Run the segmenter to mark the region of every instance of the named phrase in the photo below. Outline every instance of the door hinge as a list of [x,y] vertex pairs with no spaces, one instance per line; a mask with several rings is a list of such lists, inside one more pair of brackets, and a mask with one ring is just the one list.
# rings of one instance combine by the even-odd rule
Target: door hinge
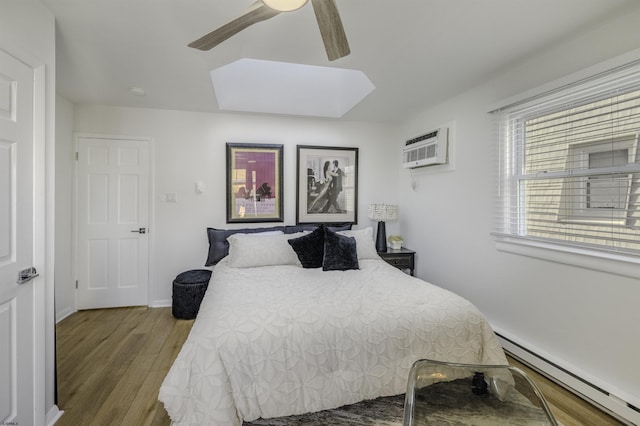
[[79,152],[75,152],[75,160],[78,161],[79,159]]
[[78,289],[78,280],[76,280],[75,283],[75,288]]

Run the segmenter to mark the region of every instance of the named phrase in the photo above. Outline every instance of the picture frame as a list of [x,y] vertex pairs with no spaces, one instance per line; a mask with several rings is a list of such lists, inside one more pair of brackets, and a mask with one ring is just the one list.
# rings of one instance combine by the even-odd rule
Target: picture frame
[[297,145],[296,210],[296,224],[304,224],[357,222],[358,190],[358,148],[346,147],[333,147]]
[[261,144],[233,143],[226,143],[226,162],[227,174],[226,178],[227,206],[227,223],[244,222],[248,223],[267,222],[283,222],[284,218],[283,209],[283,144]]

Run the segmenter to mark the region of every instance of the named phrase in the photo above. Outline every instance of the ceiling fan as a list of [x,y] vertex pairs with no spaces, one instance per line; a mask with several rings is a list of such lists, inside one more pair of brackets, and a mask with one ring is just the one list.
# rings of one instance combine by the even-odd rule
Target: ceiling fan
[[[241,16],[233,20],[189,44],[188,46],[205,51],[214,47],[246,28],[254,24],[271,18],[281,13],[294,11],[304,6],[310,0],[258,0]],[[311,0],[324,44],[328,59],[332,61],[348,55],[350,50],[335,0]]]

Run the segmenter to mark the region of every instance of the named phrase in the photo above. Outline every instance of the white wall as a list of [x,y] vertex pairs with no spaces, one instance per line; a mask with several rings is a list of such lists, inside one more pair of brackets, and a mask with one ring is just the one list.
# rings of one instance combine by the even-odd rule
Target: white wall
[[[75,112],[75,132],[149,137],[153,139],[155,177],[152,182],[154,205],[150,227],[151,248],[153,261],[150,280],[150,305],[170,305],[172,281],[178,273],[190,269],[201,268],[205,262],[208,246],[205,227],[228,228],[250,226],[268,226],[276,224],[226,224],[226,196],[225,187],[226,171],[225,142],[284,144],[284,224],[295,224],[296,174],[296,145],[346,146],[359,148],[359,188],[358,223],[360,227],[376,225],[367,218],[367,205],[372,202],[396,203],[399,156],[395,143],[398,127],[390,125],[243,114],[212,114],[146,109],[93,106],[77,106]],[[159,198],[166,193],[177,193],[177,203],[166,203]],[[201,195],[195,192],[195,181],[204,181],[205,191]],[[395,226],[391,223],[387,232],[393,232]],[[65,293],[73,292],[72,288],[66,288]]]
[[403,213],[401,226],[407,245],[417,251],[419,276],[467,297],[483,311],[492,324],[561,366],[598,384],[636,406],[640,406],[640,369],[637,364],[640,357],[640,308],[640,282],[635,279],[497,251],[491,236],[495,167],[492,156],[495,151],[495,140],[488,107],[500,100],[640,47],[637,24],[640,20],[640,10],[637,5],[624,15],[594,27],[506,70],[485,84],[431,109],[419,112],[405,124],[403,131],[407,137],[451,121],[456,121],[456,171],[440,172],[436,169],[416,171],[417,191],[411,190],[409,172],[402,172],[400,179],[400,202]]
[[75,287],[74,268],[72,254],[73,220],[74,214],[74,202],[72,190],[74,186],[75,149],[74,136],[74,108],[73,104],[61,96],[56,97],[56,179],[55,183],[56,189],[56,196],[55,207],[56,223],[55,227],[56,233],[55,248],[56,252],[55,265],[55,310],[56,322],[76,311]]
[[[37,0],[0,1],[0,49],[12,55],[40,72],[44,68],[44,105],[36,105],[36,136],[35,164],[44,164],[44,170],[39,166],[34,171],[36,211],[35,216],[36,245],[34,249],[34,262],[44,282],[44,289],[36,288],[35,304],[44,310],[44,316],[41,311],[36,313],[36,338],[43,336],[44,342],[36,341],[36,359],[40,359],[44,350],[44,365],[36,365],[35,419],[39,423],[50,420],[59,413],[54,401],[55,388],[54,291],[54,223],[55,169],[54,165],[55,145],[54,131],[55,125],[55,20],[50,11]],[[39,134],[41,129],[45,134]]]

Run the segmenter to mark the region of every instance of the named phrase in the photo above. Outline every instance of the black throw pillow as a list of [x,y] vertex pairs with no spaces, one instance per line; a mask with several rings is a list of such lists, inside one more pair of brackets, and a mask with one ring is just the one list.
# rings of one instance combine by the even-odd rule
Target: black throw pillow
[[324,225],[321,225],[309,234],[300,237],[288,240],[288,242],[296,253],[297,256],[301,263],[303,268],[318,268],[323,266],[324,244]]
[[359,269],[355,238],[338,234],[325,228],[324,243],[324,256],[322,266],[324,271],[338,270],[342,271],[354,269]]

